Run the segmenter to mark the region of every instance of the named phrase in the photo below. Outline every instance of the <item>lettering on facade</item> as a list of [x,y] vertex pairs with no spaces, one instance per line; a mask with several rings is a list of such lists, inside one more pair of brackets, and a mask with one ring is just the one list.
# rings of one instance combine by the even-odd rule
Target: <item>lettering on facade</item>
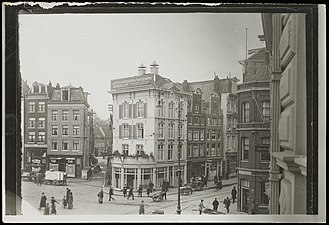
[[32,163],[36,164],[40,164],[41,162],[41,160],[39,159],[34,159],[33,158]]
[[134,87],[138,86],[151,85],[154,83],[153,79],[153,75],[143,75],[145,76],[129,78],[116,80],[112,80],[111,83],[111,89],[118,89],[125,88]]

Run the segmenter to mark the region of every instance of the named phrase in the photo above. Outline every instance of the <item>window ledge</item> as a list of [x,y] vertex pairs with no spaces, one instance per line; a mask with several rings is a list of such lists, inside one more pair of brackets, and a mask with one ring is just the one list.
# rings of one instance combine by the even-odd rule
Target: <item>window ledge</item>
[[306,156],[304,155],[295,155],[293,151],[284,151],[282,152],[274,152],[273,155],[274,159],[275,157],[276,162],[281,168],[294,172],[300,172],[304,175],[306,176]]

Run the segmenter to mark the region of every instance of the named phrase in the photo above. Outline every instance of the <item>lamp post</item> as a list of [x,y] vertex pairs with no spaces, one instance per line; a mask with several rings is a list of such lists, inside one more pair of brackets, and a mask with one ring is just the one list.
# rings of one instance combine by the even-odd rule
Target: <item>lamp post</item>
[[178,107],[178,201],[177,210],[177,214],[181,214],[180,196],[181,178],[180,162],[181,154],[181,126],[180,122],[181,114],[181,103],[179,98]]

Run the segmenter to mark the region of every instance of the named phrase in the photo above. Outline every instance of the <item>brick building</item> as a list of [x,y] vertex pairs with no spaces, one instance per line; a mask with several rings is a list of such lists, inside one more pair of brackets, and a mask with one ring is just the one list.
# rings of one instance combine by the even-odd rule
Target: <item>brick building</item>
[[23,167],[29,171],[39,171],[40,169],[45,172],[46,166],[47,140],[47,133],[48,135],[47,126],[47,106],[50,94],[52,93],[52,84],[46,85],[38,82],[34,82],[29,90],[26,93],[26,83],[24,90],[25,90],[24,99],[24,120],[24,140],[23,163]]

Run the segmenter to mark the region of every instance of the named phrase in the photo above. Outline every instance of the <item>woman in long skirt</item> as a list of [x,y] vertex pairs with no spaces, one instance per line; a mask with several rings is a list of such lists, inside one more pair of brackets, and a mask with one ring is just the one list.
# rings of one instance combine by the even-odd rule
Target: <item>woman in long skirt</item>
[[98,195],[98,200],[101,205],[103,202],[104,192],[103,194],[103,189],[100,189],[102,190],[98,193],[97,197]]
[[73,196],[71,191],[68,198],[68,209],[72,209],[73,207]]

